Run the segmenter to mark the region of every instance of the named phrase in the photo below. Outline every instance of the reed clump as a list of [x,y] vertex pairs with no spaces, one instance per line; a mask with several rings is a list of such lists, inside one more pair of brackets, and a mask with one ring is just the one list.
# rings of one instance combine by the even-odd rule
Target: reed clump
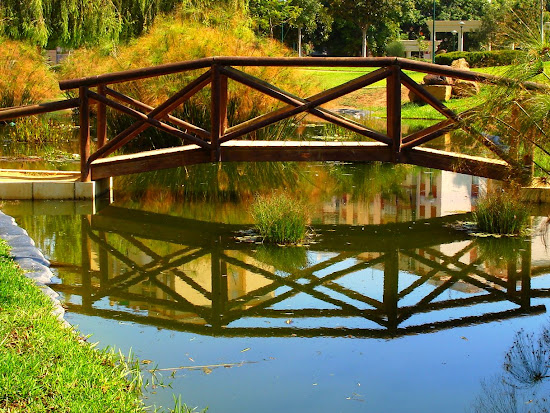
[[2,51],[0,54],[0,107],[8,107],[19,106],[38,103],[58,98],[61,93],[59,89],[55,74],[50,70],[45,61],[45,59],[40,53],[37,48],[23,42],[17,41],[7,40],[0,38],[0,47]]
[[268,196],[257,196],[251,207],[252,214],[256,228],[265,242],[280,244],[294,244],[302,242],[306,238],[307,230],[307,213],[306,206],[301,202],[284,193],[274,193]]
[[519,235],[527,229],[530,215],[526,207],[512,194],[501,191],[490,193],[480,199],[473,214],[475,222],[479,231],[486,233],[494,234]]

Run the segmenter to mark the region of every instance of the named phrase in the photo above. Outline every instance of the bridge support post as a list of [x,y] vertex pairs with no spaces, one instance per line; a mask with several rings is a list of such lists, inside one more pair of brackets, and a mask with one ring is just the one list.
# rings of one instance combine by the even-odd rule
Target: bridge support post
[[[101,102],[97,102],[97,145],[98,149],[104,146],[106,142],[107,134],[106,109],[105,103]],[[105,97],[106,95],[105,91],[106,87],[104,84],[98,86],[98,94]]]
[[211,97],[211,134],[212,156],[212,161],[216,162],[221,160],[220,145],[219,141],[224,134],[227,127],[227,115],[228,87],[227,76],[221,74],[219,65],[214,65],[212,68]]
[[85,86],[79,87],[79,109],[80,131],[80,153],[81,175],[81,181],[86,182],[90,181],[90,173],[88,164],[88,160],[90,155],[90,120],[88,90]]
[[388,137],[392,139],[392,159],[394,163],[399,162],[402,143],[401,120],[401,70],[399,65],[391,65],[392,73],[387,79],[387,133]]

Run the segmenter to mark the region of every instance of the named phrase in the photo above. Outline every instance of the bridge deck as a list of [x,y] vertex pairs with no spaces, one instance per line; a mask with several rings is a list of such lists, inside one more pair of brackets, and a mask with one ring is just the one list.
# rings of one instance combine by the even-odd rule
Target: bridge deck
[[[284,161],[334,161],[357,162],[373,161],[392,162],[393,152],[390,146],[376,142],[322,142],[300,141],[246,141],[230,141],[221,145],[219,157],[223,162]],[[134,154],[114,156],[95,160],[90,165],[91,179],[95,180],[109,177],[177,167],[195,164],[212,162],[212,153],[196,145],[189,145],[180,147],[154,150]],[[509,165],[503,161],[420,147],[416,147],[402,152],[397,162],[458,172],[495,179],[506,179],[510,173]]]

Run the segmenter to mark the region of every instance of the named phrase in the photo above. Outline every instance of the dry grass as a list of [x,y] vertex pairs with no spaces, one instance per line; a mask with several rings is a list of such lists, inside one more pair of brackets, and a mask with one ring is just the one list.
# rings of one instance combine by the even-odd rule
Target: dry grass
[[60,96],[60,92],[55,75],[46,64],[44,58],[39,52],[37,48],[22,42],[0,39],[0,47],[3,51],[0,55],[0,107],[16,106],[41,102],[55,99]]

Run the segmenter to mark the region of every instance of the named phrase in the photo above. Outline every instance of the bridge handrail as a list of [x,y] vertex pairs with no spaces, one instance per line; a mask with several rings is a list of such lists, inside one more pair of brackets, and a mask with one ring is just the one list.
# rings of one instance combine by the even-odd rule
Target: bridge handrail
[[[287,57],[229,57],[218,56],[155,66],[80,78],[59,81],[60,90],[68,90],[83,87],[92,87],[104,84],[112,84],[171,74],[191,70],[203,69],[214,65],[225,66],[269,66],[302,67],[383,67],[397,65],[404,69],[437,75],[447,76],[459,79],[479,82],[494,83],[511,82],[511,80],[494,75],[454,68],[446,66],[402,58],[388,57],[370,57],[366,58],[352,57],[307,57],[303,58]],[[547,86],[533,82],[522,82],[524,86],[529,89],[547,88]]]

